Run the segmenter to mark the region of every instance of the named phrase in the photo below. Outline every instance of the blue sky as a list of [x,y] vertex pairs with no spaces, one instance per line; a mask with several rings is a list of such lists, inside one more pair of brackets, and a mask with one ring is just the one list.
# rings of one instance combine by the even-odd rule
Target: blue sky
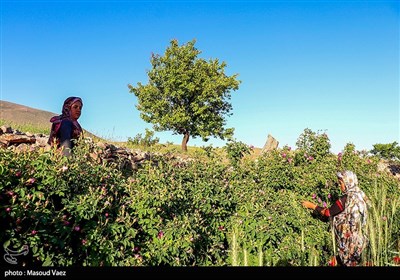
[[[279,148],[288,145],[294,148],[296,141],[305,128],[328,134],[334,154],[340,152],[347,143],[353,143],[357,150],[371,150],[374,144],[400,142],[399,113],[399,50],[400,1],[161,1],[10,1],[4,0],[0,2],[1,14],[1,92],[0,99],[60,114],[63,100],[69,96],[80,96],[84,101],[83,113],[79,121],[84,128],[102,137],[118,141],[125,141],[153,127],[140,118],[140,112],[136,109],[137,99],[128,89],[127,84],[148,83],[147,71],[151,68],[150,59],[151,53],[163,55],[171,40],[176,38],[181,45],[195,39],[195,47],[201,51],[200,57],[207,60],[216,58],[227,63],[226,71],[228,75],[237,74],[241,83],[238,90],[232,92],[233,115],[227,118],[227,127],[235,127],[235,140],[262,148],[269,133],[279,141]],[[162,143],[172,142],[180,145],[182,137],[169,131],[155,134]],[[222,146],[226,143],[216,138],[204,143],[200,138],[190,138],[188,146]]]

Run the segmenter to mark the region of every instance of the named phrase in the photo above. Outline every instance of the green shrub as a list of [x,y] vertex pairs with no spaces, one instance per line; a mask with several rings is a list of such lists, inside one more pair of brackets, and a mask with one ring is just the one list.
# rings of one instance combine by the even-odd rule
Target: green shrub
[[4,248],[17,249],[28,244],[29,254],[20,261],[27,265],[48,266],[157,266],[161,265],[184,266],[253,266],[325,266],[334,252],[330,224],[301,206],[302,200],[311,200],[321,206],[328,206],[338,198],[340,190],[337,184],[336,171],[350,169],[356,172],[361,187],[373,203],[369,228],[371,243],[366,252],[366,261],[379,265],[395,265],[393,258],[398,256],[400,241],[399,181],[389,173],[378,171],[379,157],[355,150],[354,144],[347,144],[339,155],[327,154],[327,137],[319,136],[312,139],[320,144],[304,145],[302,149],[292,150],[286,146],[261,155],[256,160],[243,156],[251,151],[251,147],[233,140],[226,146],[229,162],[224,161],[212,148],[205,149],[195,157],[185,159],[161,154],[153,155],[129,175],[117,166],[104,162],[98,162],[94,154],[97,148],[92,142],[81,140],[74,149],[73,157],[62,157],[58,151],[32,150],[17,152],[1,148],[0,153],[0,242]]
[[137,134],[133,139],[129,137],[128,138],[127,144],[132,146],[136,146],[149,147],[154,146],[154,145],[159,143],[159,138],[154,138],[154,134],[155,132],[146,128],[145,131],[145,136],[143,137],[141,133]]

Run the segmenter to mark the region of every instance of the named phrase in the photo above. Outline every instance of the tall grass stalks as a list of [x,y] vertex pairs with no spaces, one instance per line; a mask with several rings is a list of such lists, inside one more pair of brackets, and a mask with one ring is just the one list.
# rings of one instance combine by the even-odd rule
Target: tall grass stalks
[[387,196],[387,189],[383,186],[376,183],[375,184],[374,188],[369,197],[371,204],[370,203],[369,215],[367,223],[367,232],[369,239],[369,245],[365,255],[365,264],[376,266],[386,266],[391,264],[391,256],[389,253],[394,250],[396,240],[391,241],[394,218],[396,211],[400,205],[400,197],[393,198],[390,202]]

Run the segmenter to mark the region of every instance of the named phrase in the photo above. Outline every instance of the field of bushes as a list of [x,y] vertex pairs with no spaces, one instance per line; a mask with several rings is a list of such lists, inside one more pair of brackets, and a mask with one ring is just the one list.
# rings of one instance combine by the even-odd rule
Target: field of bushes
[[385,170],[379,169],[382,158],[365,151],[357,151],[352,143],[347,144],[339,154],[331,154],[328,135],[306,131],[298,138],[297,147],[285,147],[263,153],[255,157],[250,156],[253,148],[232,139],[224,148],[203,147],[194,152],[183,161],[169,153],[155,152],[131,174],[110,163],[100,163],[91,156],[99,148],[92,141],[80,140],[71,158],[64,157],[56,150],[31,150],[15,152],[5,148],[0,149],[0,241],[3,249],[17,250],[27,244],[30,253],[16,257],[19,265],[43,266],[328,266],[328,261],[335,253],[334,242],[329,220],[323,220],[301,205],[302,200],[313,201],[321,206],[329,205],[341,195],[335,175],[338,170],[351,169],[357,174],[360,186],[371,200],[368,223],[369,245],[363,257],[363,266],[399,266],[400,236],[400,181]]

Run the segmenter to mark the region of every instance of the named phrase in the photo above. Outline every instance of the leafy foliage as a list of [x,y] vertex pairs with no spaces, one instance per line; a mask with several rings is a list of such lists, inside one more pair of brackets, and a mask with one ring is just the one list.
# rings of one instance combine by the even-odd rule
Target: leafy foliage
[[183,135],[182,150],[187,150],[187,143],[191,135],[193,138],[200,137],[206,142],[211,135],[222,139],[233,135],[233,128],[224,128],[226,123],[225,116],[229,116],[232,108],[230,101],[230,91],[238,89],[240,81],[236,80],[237,74],[230,76],[225,75],[226,63],[213,58],[208,61],[197,57],[201,52],[195,48],[195,39],[179,47],[177,40],[172,40],[163,57],[153,54],[151,58],[152,69],[148,71],[149,82],[146,86],[139,82],[136,87],[129,85],[130,92],[134,94],[138,99],[137,109],[141,112],[141,118],[152,125],[156,131],[164,131],[169,130],[176,134]]
[[288,147],[267,152],[255,160],[244,156],[251,148],[234,140],[225,149],[231,151],[231,159],[228,163],[210,148],[204,149],[207,157],[200,156],[185,160],[160,154],[154,155],[132,174],[125,174],[115,166],[99,162],[92,156],[98,147],[82,140],[75,148],[73,156],[65,158],[57,151],[28,150],[16,153],[8,149],[0,149],[0,242],[4,248],[17,249],[27,244],[30,254],[17,260],[25,265],[48,266],[157,266],[161,265],[190,266],[262,265],[267,266],[325,266],[334,252],[329,222],[313,215],[300,204],[305,198],[323,206],[333,203],[340,193],[335,176],[336,170],[351,169],[356,172],[361,187],[371,199],[377,210],[371,213],[373,224],[368,228],[374,242],[384,232],[384,242],[371,244],[366,253],[377,265],[391,265],[390,252],[399,252],[400,189],[398,181],[389,174],[378,170],[379,157],[358,152],[352,144],[347,144],[340,155],[324,154],[326,145],[320,145],[312,151],[315,158],[304,157],[304,149],[293,150]]
[[252,149],[253,148],[242,142],[232,139],[230,139],[224,148],[226,150],[227,156],[233,166],[237,166],[243,157],[247,154],[251,154]]
[[394,143],[384,144],[377,144],[373,145],[373,150],[372,148],[371,153],[378,156],[383,159],[390,160],[395,160],[400,161],[400,147],[397,142],[392,142]]
[[304,151],[309,158],[314,158],[323,157],[327,156],[330,152],[330,148],[331,146],[330,141],[326,133],[314,132],[310,129],[306,128],[296,141],[296,145],[300,150]]
[[129,137],[127,143],[129,145],[137,145],[145,147],[149,147],[159,143],[159,138],[157,137],[154,138],[154,131],[150,130],[146,128],[145,131],[145,136],[143,137],[141,133],[137,134],[133,139]]

